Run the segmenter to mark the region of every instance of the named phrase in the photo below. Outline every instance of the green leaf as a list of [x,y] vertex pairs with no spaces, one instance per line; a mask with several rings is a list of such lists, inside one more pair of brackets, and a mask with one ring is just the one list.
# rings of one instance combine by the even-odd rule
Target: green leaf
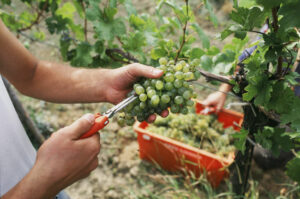
[[214,13],[213,8],[209,1],[210,0],[204,0],[205,8],[208,10],[210,17],[211,22],[213,23],[215,27],[218,25],[218,21],[216,15]]
[[108,20],[108,21],[112,21],[114,17],[117,13],[117,8],[110,7],[106,7],[105,9],[104,7],[104,13]]
[[247,92],[243,94],[243,100],[247,101],[251,101],[257,94],[258,92],[256,87],[250,84],[245,87],[245,91],[247,91]]
[[154,48],[156,49],[152,49],[151,52],[151,58],[155,60],[156,60],[167,55],[167,53],[164,49],[160,48]]
[[129,16],[133,15],[137,15],[137,12],[134,6],[133,5],[131,0],[125,0],[124,3],[125,8]]
[[70,2],[65,3],[62,7],[61,7],[57,9],[56,14],[62,16],[62,18],[67,18],[72,20],[74,15],[74,13],[76,10],[75,6]]
[[210,42],[208,37],[204,32],[202,29],[197,23],[194,23],[191,25],[197,33],[199,37],[202,42],[203,49],[204,48],[209,49],[210,47]]
[[90,0],[89,2],[90,4],[88,8],[86,10],[86,16],[88,20],[92,21],[99,20],[97,19],[102,18],[102,13],[100,9],[99,10],[99,5],[97,0]]
[[[246,30],[251,30],[255,27],[259,27],[260,28],[264,22],[266,17],[265,13],[258,7],[253,7],[249,9],[248,8],[240,7],[238,8],[230,14],[231,19],[244,27],[242,28]],[[239,31],[237,30],[231,30],[234,31]]]
[[298,131],[300,131],[300,99],[295,97],[293,101],[292,109],[291,109],[287,112],[282,114],[280,118],[283,124],[287,124],[290,123],[290,126]]
[[139,29],[143,29],[146,24],[145,20],[144,20],[141,18],[133,14],[132,14],[129,19],[129,23],[134,27]]
[[93,49],[91,45],[85,42],[84,43],[80,43],[76,48],[76,54],[74,58],[72,59],[71,64],[71,65],[76,66],[87,66],[93,62],[93,60],[91,54],[92,49]]
[[254,105],[266,105],[269,101],[271,97],[271,93],[273,89],[273,87],[274,81],[269,81],[267,76],[262,74],[258,76],[254,76],[248,79],[252,80],[248,83],[251,83],[244,89],[248,92],[243,94],[243,99],[247,101],[249,101],[255,97],[254,103],[256,104]]
[[286,172],[289,177],[293,180],[298,182],[299,184],[300,182],[300,153],[298,152],[297,156],[293,159],[288,162],[286,168],[287,166],[287,170]]
[[84,12],[82,6],[79,2],[78,0],[72,0],[73,3],[75,7],[77,12],[81,18],[84,18]]
[[233,138],[235,139],[234,142],[235,147],[239,150],[244,154],[245,149],[245,145],[248,134],[248,130],[247,130],[243,128],[239,131],[241,132],[238,132],[232,135]]
[[273,92],[272,92],[270,101],[267,106],[268,109],[270,110],[274,110],[278,113],[280,114],[289,112],[292,107],[294,100],[295,97],[293,92],[290,87],[286,86],[285,85],[283,81],[278,81],[273,87]]
[[295,2],[289,4],[285,4],[280,8],[279,13],[280,15],[284,15],[283,16],[279,22],[280,25],[282,29],[284,29],[290,27],[300,27],[300,14],[299,9],[300,11],[300,5],[299,1],[295,1]]
[[282,2],[286,0],[256,0],[256,1],[258,4],[263,6],[264,8],[269,9],[279,6],[281,3]]
[[192,48],[194,49],[190,50],[189,55],[190,59],[198,59],[203,55],[206,53],[201,49],[199,48]]

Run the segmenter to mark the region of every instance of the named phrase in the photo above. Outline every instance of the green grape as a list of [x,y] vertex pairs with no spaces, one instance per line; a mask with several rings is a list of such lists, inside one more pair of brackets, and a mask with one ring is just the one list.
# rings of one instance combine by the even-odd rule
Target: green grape
[[133,117],[132,119],[130,119],[126,120],[126,124],[129,126],[133,125],[135,121]]
[[188,88],[190,87],[189,83],[185,81],[183,83],[183,87]]
[[174,65],[175,64],[174,60],[170,60],[168,63],[168,65]]
[[144,93],[143,93],[139,95],[139,99],[141,102],[145,102],[147,99],[147,95]]
[[180,113],[184,114],[184,115],[188,114],[188,108],[186,107],[182,107],[182,110],[181,108]]
[[157,80],[156,83],[155,87],[156,87],[157,90],[162,90],[164,86],[164,84],[161,80]]
[[165,104],[169,103],[170,101],[170,96],[166,94],[163,94],[161,98],[161,102]]
[[183,98],[186,99],[190,99],[192,94],[189,90],[186,90],[183,94]]
[[148,80],[144,80],[146,81],[143,83],[144,88],[149,88],[147,87],[151,86],[151,84],[150,80],[146,79]]
[[182,87],[183,81],[178,79],[177,78],[174,82],[174,86],[175,88],[179,88]]
[[149,85],[146,89],[147,93],[149,90],[154,90],[154,87],[150,86]]
[[168,82],[173,82],[174,80],[174,75],[172,73],[168,72],[164,77],[165,81]]
[[186,103],[187,106],[193,106],[194,105],[194,101],[190,100],[189,99]]
[[199,79],[201,75],[201,74],[197,69],[194,73],[195,79]]
[[152,79],[151,81],[151,85],[154,87],[155,87],[157,79],[156,81],[156,79]]
[[191,72],[188,72],[184,73],[184,79],[186,80],[190,80],[194,79],[194,74]]
[[157,68],[165,72],[167,71],[167,67],[165,66],[161,66]]
[[134,90],[138,87],[142,85],[138,84],[134,84],[133,87]]
[[173,97],[175,95],[170,91],[166,93],[169,97]]
[[159,60],[159,64],[162,65],[167,65],[168,61],[167,58],[163,57],[162,56]]
[[172,83],[171,82],[167,82],[165,85],[165,89],[169,91],[173,89],[174,88]]
[[118,117],[117,120],[118,125],[123,126],[125,125],[125,118],[121,117]]
[[180,71],[177,71],[175,74],[176,79],[179,79],[180,80],[184,78],[184,73]]
[[175,67],[174,66],[175,71],[179,71],[183,69],[183,66],[179,63],[177,63]]
[[179,105],[182,104],[183,104],[184,100],[182,96],[177,96],[174,98],[174,102]]
[[180,95],[184,95],[183,94],[187,89],[184,87],[182,87],[177,90]]
[[197,93],[195,92],[192,93],[192,98],[197,98]]
[[139,105],[136,105],[133,110],[137,115],[139,112],[141,112],[141,109]]
[[156,106],[159,104],[160,100],[160,99],[158,95],[153,95],[151,98],[151,105]]
[[190,71],[190,67],[187,65],[183,67],[183,72],[186,73]]
[[135,90],[136,94],[140,95],[141,94],[145,92],[145,89],[141,86],[137,86]]
[[179,111],[179,106],[175,104],[170,106],[172,107],[170,109],[172,113],[178,113]]
[[139,106],[141,109],[145,109],[147,106],[146,102],[142,101],[143,102],[140,102]]
[[153,98],[151,97],[154,96],[156,93],[156,91],[151,89],[151,91],[150,89],[147,93],[147,95],[149,98]]
[[200,59],[194,59],[190,64],[190,65],[195,66],[199,66],[200,64]]
[[186,62],[182,60],[183,61],[178,62],[184,67],[186,66]]

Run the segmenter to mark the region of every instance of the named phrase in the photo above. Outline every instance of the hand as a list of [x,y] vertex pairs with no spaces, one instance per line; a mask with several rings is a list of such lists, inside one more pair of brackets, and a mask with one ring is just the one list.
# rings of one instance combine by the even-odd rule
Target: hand
[[216,108],[216,113],[219,113],[221,109],[222,109],[226,100],[226,94],[221,92],[215,92],[211,94],[202,102],[205,106],[211,106]]
[[[126,96],[132,89],[133,84],[137,81],[142,77],[151,78],[158,78],[162,76],[163,75],[163,71],[149,66],[142,65],[142,64],[135,63],[116,69],[112,70],[107,78],[107,82],[108,88],[106,88],[106,101],[110,102],[115,104],[123,100]],[[156,115],[150,115],[147,121],[151,123],[152,122],[156,119]],[[165,109],[161,114],[162,117],[167,117],[169,112]]]
[[106,101],[110,102],[114,104],[115,104],[123,100],[126,96],[132,89],[134,83],[140,79],[141,77],[152,78],[158,78],[162,76],[163,75],[163,71],[152,67],[136,63],[135,63],[117,69],[111,70],[109,71],[109,75],[106,80],[106,81],[108,88],[106,88]]
[[90,114],[86,114],[69,126],[61,129],[55,133],[42,145],[38,151],[36,161],[32,169],[19,184],[6,194],[4,198],[27,198],[25,193],[29,193],[31,199],[46,198],[53,198],[60,191],[74,182],[87,176],[98,166],[98,160],[97,156],[100,151],[100,141],[99,134],[96,134],[88,138],[83,139],[79,139],[79,137],[89,130],[94,122],[94,116]]

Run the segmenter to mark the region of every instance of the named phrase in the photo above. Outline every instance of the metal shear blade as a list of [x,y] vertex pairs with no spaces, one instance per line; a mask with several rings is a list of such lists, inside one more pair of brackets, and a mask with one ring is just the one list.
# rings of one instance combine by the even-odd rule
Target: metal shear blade
[[113,117],[114,115],[115,114],[120,111],[135,100],[136,98],[137,100],[137,96],[135,95],[131,95],[131,96],[125,99],[110,109],[106,111],[103,115],[107,116],[109,118]]

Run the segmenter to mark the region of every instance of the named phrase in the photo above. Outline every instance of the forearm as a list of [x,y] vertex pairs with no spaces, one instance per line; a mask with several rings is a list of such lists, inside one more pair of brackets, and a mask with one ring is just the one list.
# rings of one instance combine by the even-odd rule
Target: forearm
[[96,102],[105,101],[106,97],[105,95],[106,79],[108,76],[109,70],[103,69],[93,69],[73,68],[69,66],[61,64],[39,61],[31,79],[28,80],[15,85],[19,91],[26,95],[48,101],[62,103],[87,102]]
[[46,179],[42,179],[43,175],[37,175],[34,170],[32,170],[14,187],[4,195],[0,198],[3,199],[13,199],[17,198],[22,199],[54,199],[56,194],[50,188]]
[[224,83],[220,85],[222,86],[219,87],[219,91],[225,94],[227,94],[227,92],[229,92],[232,88],[232,86],[228,84]]

